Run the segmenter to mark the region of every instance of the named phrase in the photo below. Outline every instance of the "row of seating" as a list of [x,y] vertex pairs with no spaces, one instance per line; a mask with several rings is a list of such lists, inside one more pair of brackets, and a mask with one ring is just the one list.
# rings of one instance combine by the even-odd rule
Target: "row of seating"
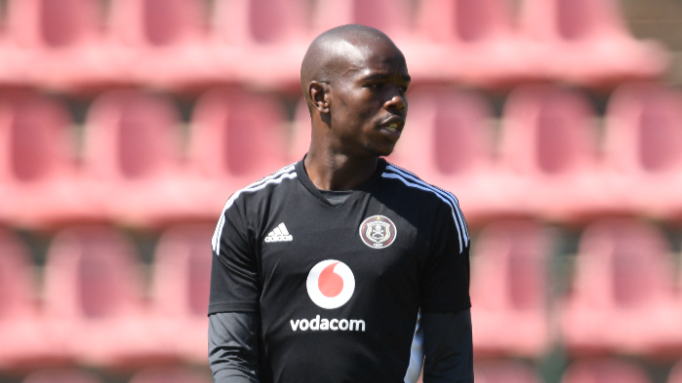
[[[135,249],[124,236],[105,226],[71,227],[57,234],[48,249],[40,293],[36,291],[31,265],[22,243],[5,231],[0,238],[0,369],[70,363],[118,368],[184,360],[199,363],[207,363],[207,311],[211,262],[210,241],[212,226],[185,226],[169,229],[158,242],[151,270],[150,294],[146,294]],[[659,231],[638,221],[606,220],[590,224],[581,237],[570,291],[555,296],[552,270],[555,239],[545,228],[530,221],[501,221],[488,226],[478,235],[473,252],[471,292],[474,350],[476,357],[522,356],[534,358],[545,354],[559,341],[574,355],[605,355],[621,353],[658,357],[682,356],[682,291],[675,288],[670,246]]]
[[106,10],[102,0],[8,0],[6,25],[0,38],[0,85],[29,85],[67,90],[75,90],[132,83],[179,89],[201,86],[215,81],[244,82],[285,88],[297,82],[301,59],[309,42],[320,32],[338,25],[356,23],[377,27],[395,39],[404,51],[413,77],[424,80],[457,80],[485,86],[500,85],[532,79],[551,79],[597,86],[619,83],[625,80],[658,78],[665,70],[668,62],[665,50],[655,42],[634,40],[624,24],[616,0],[524,0],[516,21],[511,0],[421,0],[415,4],[409,0],[339,0],[331,1],[287,0],[215,0],[209,16],[206,0],[111,0]]
[[[615,359],[602,359],[598,360],[578,360],[572,363],[563,374],[561,383],[651,383],[652,381],[644,369],[636,364]],[[482,383],[539,383],[543,381],[528,365],[510,361],[488,362],[483,363],[476,361],[474,369],[475,381]],[[208,377],[203,374],[191,369],[180,367],[148,368],[135,373],[130,379],[128,383],[206,383],[210,381]],[[69,369],[59,370],[40,370],[31,373],[23,379],[21,383],[99,383],[103,382],[97,376],[83,370]],[[682,361],[674,367],[668,376],[667,383],[682,383]]]
[[[89,108],[82,135],[76,134],[70,114],[60,101],[31,93],[6,93],[0,96],[0,199],[13,202],[0,205],[0,221],[11,226],[38,228],[73,222],[104,221],[136,226],[152,226],[193,219],[215,219],[228,195],[269,173],[303,157],[310,143],[310,123],[306,105],[301,101],[294,120],[293,134],[287,137],[289,123],[274,97],[233,89],[215,89],[200,97],[193,109],[187,143],[183,143],[182,120],[170,99],[134,90],[113,90],[100,95]],[[682,186],[682,97],[679,91],[652,84],[628,84],[617,89],[611,97],[606,115],[603,144],[598,144],[596,120],[598,116],[588,99],[580,92],[547,85],[530,85],[517,88],[507,99],[500,123],[500,138],[494,146],[493,115],[487,102],[477,94],[442,86],[417,87],[409,94],[410,110],[404,133],[389,161],[415,172],[425,180],[456,193],[471,225],[503,216],[531,216],[564,222],[583,221],[607,214],[636,214],[674,221],[682,216],[682,203],[678,196]]]

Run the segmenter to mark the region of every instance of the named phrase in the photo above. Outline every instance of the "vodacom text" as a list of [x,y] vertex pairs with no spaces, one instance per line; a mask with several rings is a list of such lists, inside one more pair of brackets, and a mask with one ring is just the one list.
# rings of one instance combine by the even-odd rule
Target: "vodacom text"
[[357,319],[332,319],[320,318],[320,314],[314,318],[309,320],[307,319],[303,319],[289,320],[293,331],[308,331],[306,330],[315,331],[365,331],[365,321]]

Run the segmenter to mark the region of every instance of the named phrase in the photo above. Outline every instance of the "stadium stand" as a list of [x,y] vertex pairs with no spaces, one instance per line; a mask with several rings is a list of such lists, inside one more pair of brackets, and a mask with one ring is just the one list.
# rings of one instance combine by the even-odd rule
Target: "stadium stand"
[[605,83],[616,84],[627,80],[648,78],[665,70],[666,64],[665,50],[656,42],[634,40],[625,27],[619,14],[618,2],[614,0],[524,0],[521,4],[520,25],[527,37],[535,40],[542,44],[542,64],[544,75],[555,80],[561,79],[587,86],[599,86]]
[[667,383],[678,383],[682,382],[682,362],[679,362],[675,364],[670,373],[668,378]]
[[619,203],[604,191],[597,145],[596,129],[594,125],[595,112],[585,97],[578,92],[552,86],[538,85],[528,85],[515,89],[509,96],[504,108],[501,144],[501,164],[507,172],[515,173],[524,197],[517,202],[529,215],[564,221],[581,220],[611,211]]
[[177,366],[179,367],[150,368],[142,370],[137,373],[130,379],[129,383],[210,383],[211,379],[190,369]]
[[102,4],[100,0],[9,0],[8,5],[8,21],[7,38],[10,52],[16,53],[22,72],[16,81],[23,84],[69,91],[76,91],[88,88],[110,86],[124,81],[125,77],[120,55],[108,41],[105,35]]
[[68,362],[68,355],[61,352],[61,346],[53,336],[46,331],[43,320],[37,300],[37,288],[28,252],[24,244],[9,231],[0,230],[0,346],[0,369],[12,370],[21,369],[27,369],[49,365],[56,365]]
[[[286,149],[283,133],[284,116],[278,103],[273,98],[236,89],[214,89],[201,96],[196,105],[192,117],[192,130],[190,136],[190,157],[193,181],[198,198],[192,202],[195,207],[212,219],[221,211],[226,199],[231,193],[249,185],[263,176],[274,172],[287,164]],[[202,206],[196,203],[203,200]]]
[[561,309],[563,340],[570,351],[576,354],[600,354],[618,352],[642,355],[654,354],[673,337],[680,339],[679,312],[675,307],[675,295],[669,246],[662,234],[652,227],[634,220],[605,219],[591,224],[582,235],[577,256],[572,288]]
[[568,368],[564,374],[561,383],[590,383],[594,382],[607,383],[650,383],[651,381],[643,369],[636,364],[630,363],[615,359],[588,359],[574,362]]
[[34,371],[23,379],[22,383],[100,383],[103,381],[93,374],[80,369],[70,368],[64,368],[60,369],[49,369]]
[[531,357],[541,355],[547,351],[556,332],[550,326],[551,322],[548,304],[548,261],[552,252],[552,244],[551,239],[543,227],[529,221],[499,221],[484,228],[479,235],[473,252],[471,290],[474,352],[476,356],[511,355]]
[[611,171],[609,184],[613,193],[620,193],[619,199],[623,200],[622,206],[633,212],[661,219],[674,220],[682,216],[682,202],[678,197],[682,187],[682,113],[682,96],[677,90],[650,83],[644,84],[627,84],[618,88],[610,98],[607,113],[605,134],[606,148],[606,159]]
[[475,367],[474,372],[474,378],[477,383],[540,383],[542,382],[529,366],[520,363],[511,361],[497,361],[495,362],[487,362]]
[[143,298],[143,286],[136,253],[132,244],[113,229],[105,226],[90,226],[66,228],[57,235],[50,246],[45,267],[45,296],[46,320],[49,330],[58,337],[65,349],[80,363],[85,365],[114,368],[130,368],[177,361],[177,356],[173,351],[169,340],[159,336],[155,330],[156,324],[146,308]]
[[98,210],[107,219],[135,226],[158,225],[185,217],[192,217],[197,202],[188,197],[192,185],[188,183],[182,165],[180,126],[180,117],[169,99],[137,91],[127,90],[113,90],[99,96],[88,111],[84,137],[85,152],[84,167],[89,176],[86,191],[98,204]]
[[161,329],[163,336],[171,341],[175,350],[189,361],[196,363],[204,363],[207,356],[206,334],[208,333],[208,307],[210,274],[212,257],[210,245],[214,227],[210,225],[184,225],[172,228],[165,232],[157,244],[154,261],[153,304],[156,317],[157,329]]
[[0,198],[11,203],[3,203],[0,209],[0,219],[17,226],[32,228],[51,226],[71,220],[85,220],[91,215],[93,204],[81,195],[82,180],[74,157],[75,137],[69,112],[59,101],[28,92],[15,92],[0,96],[0,190]]

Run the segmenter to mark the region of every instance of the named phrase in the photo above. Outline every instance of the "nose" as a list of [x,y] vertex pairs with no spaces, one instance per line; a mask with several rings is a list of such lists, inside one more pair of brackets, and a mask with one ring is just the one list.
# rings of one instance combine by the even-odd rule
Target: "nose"
[[394,95],[392,98],[385,102],[384,107],[388,110],[394,109],[398,111],[404,112],[407,106],[406,101],[403,96],[399,95]]

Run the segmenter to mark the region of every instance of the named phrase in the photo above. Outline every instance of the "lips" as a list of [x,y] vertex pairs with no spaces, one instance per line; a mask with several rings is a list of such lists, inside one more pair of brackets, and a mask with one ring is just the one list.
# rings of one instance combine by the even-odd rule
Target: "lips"
[[400,134],[404,127],[405,121],[402,117],[395,115],[391,115],[383,120],[379,125],[382,129],[394,134]]

